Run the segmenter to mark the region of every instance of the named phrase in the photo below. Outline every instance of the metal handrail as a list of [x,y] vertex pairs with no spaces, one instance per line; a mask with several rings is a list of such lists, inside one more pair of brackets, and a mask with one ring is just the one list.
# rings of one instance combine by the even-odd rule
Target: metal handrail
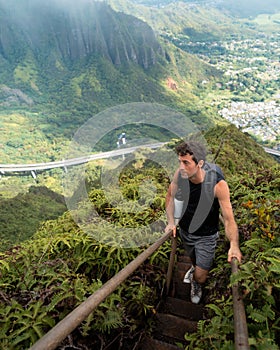
[[[170,230],[138,256],[131,262],[108,281],[103,286],[77,307],[40,339],[28,350],[53,350],[76,328],[93,312],[95,308],[101,304],[121,283],[127,279],[132,272],[133,272],[148,258],[171,236],[173,230]],[[245,310],[242,298],[240,297],[237,283],[234,283],[232,287],[234,315],[234,330],[235,350],[249,350],[248,333]],[[172,236],[172,241],[170,257],[166,280],[166,293],[168,294],[171,282],[177,247],[177,238]],[[231,262],[232,274],[237,273],[238,269],[238,260],[234,257]]]
[[169,292],[171,282],[172,278],[173,270],[175,261],[177,246],[177,237],[172,236],[171,238],[172,240],[171,245],[171,249],[169,263],[166,278],[166,294],[170,293]]
[[62,320],[40,339],[28,350],[53,350],[76,328],[87,318],[92,311],[122,283],[133,272],[152,254],[171,236],[172,230],[170,230],[138,256],[131,262],[108,281],[99,289],[71,312]]
[[[248,339],[248,332],[245,309],[242,298],[239,293],[238,287],[238,283],[234,283],[232,287],[233,302],[234,316],[234,332],[235,350],[250,350]],[[233,274],[237,273],[238,269],[238,261],[235,257],[231,261],[231,266]]]
[[[234,338],[235,350],[249,350],[250,348],[248,338],[248,330],[245,310],[244,306],[243,301],[239,293],[239,288],[238,283],[234,283],[232,287],[233,302],[234,320]],[[231,261],[232,274],[238,273],[238,260],[234,257]],[[220,221],[224,224],[224,218],[220,215],[219,217]]]

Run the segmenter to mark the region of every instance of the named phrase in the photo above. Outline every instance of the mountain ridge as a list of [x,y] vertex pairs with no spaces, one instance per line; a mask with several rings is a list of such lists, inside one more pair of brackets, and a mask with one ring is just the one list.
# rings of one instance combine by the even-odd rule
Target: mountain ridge
[[[145,21],[159,34],[170,32],[177,34],[186,32],[190,29],[195,33],[199,34],[203,41],[222,40],[229,37],[244,36],[255,36],[258,27],[253,19],[262,14],[272,14],[280,11],[280,3],[276,0],[269,0],[264,3],[260,0],[250,0],[245,2],[241,0],[185,0],[181,1],[175,0],[164,0],[160,2],[156,0],[108,0],[112,7],[117,10],[132,14]],[[196,41],[195,36],[190,35],[190,40]]]
[[[178,109],[201,125],[207,125],[210,119],[199,103],[199,86],[206,77],[210,84],[221,79],[221,73],[216,69],[158,37],[150,25],[132,15],[113,10],[107,3],[85,0],[76,4],[73,0],[58,2],[52,0],[46,3],[30,0],[12,0],[8,3],[0,0],[0,18],[2,25],[0,40],[0,110],[2,117],[0,122],[3,132],[3,162],[19,162],[28,159],[32,161],[46,161],[61,158],[61,154],[57,154],[57,148],[54,144],[63,137],[65,143],[70,139],[77,128],[94,115],[105,109],[117,105],[132,102],[154,102],[164,104]],[[29,144],[36,148],[38,144],[37,137],[42,137],[51,146],[34,159],[30,152]],[[17,152],[15,145],[21,145],[21,152]],[[22,122],[15,124],[15,118]],[[32,131],[26,133],[24,127]],[[66,8],[65,3],[72,5]]]
[[[71,7],[67,10],[54,9],[48,4],[38,8],[36,4],[30,5],[27,11],[17,17],[19,9],[10,16],[7,16],[8,9],[0,3],[1,20],[3,27],[0,40],[0,53],[6,62],[12,62],[27,55],[29,50],[41,63],[58,64],[55,60],[62,60],[67,63],[72,63],[89,55],[97,54],[106,58],[116,65],[126,62],[134,62],[145,68],[156,63],[157,54],[163,57],[164,53],[151,28],[144,22],[130,15],[113,11],[109,5],[99,2],[91,2],[86,6],[82,6],[71,12]],[[17,51],[15,51],[14,43],[18,44]],[[27,19],[26,13],[30,13]]]

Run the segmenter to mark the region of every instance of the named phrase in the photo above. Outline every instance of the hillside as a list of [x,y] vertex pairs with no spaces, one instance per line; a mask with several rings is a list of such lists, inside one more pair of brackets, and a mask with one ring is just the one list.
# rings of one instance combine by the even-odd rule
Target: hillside
[[[158,163],[149,161],[150,154],[146,152],[141,160],[138,153],[120,174],[117,191],[107,191],[114,189],[114,184],[106,189],[100,186],[100,173],[94,166],[88,169],[88,184],[95,184],[88,188],[90,201],[98,212],[99,216],[89,216],[90,204],[80,202],[78,218],[67,212],[58,218],[44,223],[31,238],[0,254],[0,312],[5,316],[1,320],[0,345],[4,349],[20,350],[28,348],[126,265],[138,256],[144,247],[134,245],[140,242],[149,242],[162,234],[164,223],[159,217],[164,213],[164,199],[168,183],[166,174],[160,165],[160,157],[166,157],[167,148],[163,148],[157,155]],[[230,186],[233,206],[240,233],[240,243],[244,258],[238,274],[235,279],[242,283],[250,340],[254,344],[260,344],[260,349],[279,349],[279,344],[279,227],[279,166],[248,136],[231,126],[214,128],[205,135],[210,149],[225,173]],[[157,306],[164,287],[170,251],[170,242],[166,242],[162,247],[110,295],[59,347],[100,348],[108,345],[121,350],[130,349],[140,342],[143,335],[151,330],[153,316],[157,311]],[[228,247],[222,227],[215,262],[206,286],[207,300],[207,311],[196,333],[187,334],[192,346],[201,349],[214,346],[219,349],[226,343],[227,348],[234,346],[232,299],[229,287],[230,277],[230,264],[226,264]],[[17,211],[20,221],[13,220],[20,233],[23,223],[20,213],[25,211],[23,207]],[[122,245],[132,241],[137,233],[140,239],[129,248]],[[25,197],[28,202],[34,199]]]
[[[275,177],[275,169],[279,168],[279,163],[269,155],[248,135],[241,132],[234,125],[228,126],[217,126],[205,132],[205,139],[207,142],[210,154],[209,160],[214,160],[223,170],[228,180],[235,179],[245,179],[251,176],[260,178],[264,186],[268,180]],[[54,192],[37,184],[26,189],[27,193],[20,193],[8,199],[0,197],[0,215],[2,224],[1,239],[9,244],[16,244],[23,240],[30,238],[45,220],[53,219],[57,217],[67,210],[63,195]],[[101,200],[100,204],[103,209],[111,206],[106,202],[107,198],[103,198],[104,202],[101,199],[100,176],[107,171],[105,162],[105,170],[102,163],[98,164],[89,165],[85,182],[88,190],[96,191],[95,196]],[[54,187],[53,180],[56,178],[61,180],[61,176],[54,172],[50,174],[38,174],[38,180],[39,184],[43,182],[44,177],[47,176],[49,186]],[[141,159],[141,151],[140,154],[135,156],[128,156],[125,162],[131,165],[135,159]],[[74,196],[80,197],[79,191],[84,192],[78,188],[77,178],[72,178],[73,186],[77,184],[77,190]],[[129,188],[131,179],[134,179],[134,175],[126,177],[127,181],[122,185]],[[166,158],[165,151],[158,153],[157,161],[161,164],[161,157]],[[117,160],[112,161],[112,173],[111,177],[114,178],[116,171],[114,163],[118,164]],[[144,159],[149,157],[149,152],[144,152]],[[150,172],[144,167],[144,176],[148,176],[145,171]],[[163,169],[163,171],[171,171],[171,169]],[[81,188],[85,185],[82,181]],[[166,181],[166,173],[163,182]],[[17,188],[14,186],[14,193]],[[123,189],[125,192],[130,190]],[[28,185],[32,184],[30,180]],[[6,183],[7,188],[10,185]],[[6,247],[5,243],[2,249]],[[57,191],[62,190],[58,188]],[[112,194],[110,194],[111,201]]]
[[[165,55],[152,30],[148,25],[134,17],[114,12],[106,3],[96,2],[83,2],[76,6],[73,0],[60,5],[56,2],[21,1],[13,0],[8,3],[0,1],[0,19],[4,29],[1,34],[0,49],[1,87],[2,106],[7,107],[21,105],[35,108],[39,104],[44,103],[55,110],[65,110],[68,102],[76,98],[81,102],[88,102],[91,107],[103,106],[102,102],[97,103],[104,92],[103,100],[109,99],[110,95],[114,92],[114,87],[104,86],[104,82],[123,77],[120,67],[129,69],[129,64],[135,63],[136,75],[145,75],[144,71],[154,66],[157,62],[165,60]],[[62,99],[67,99],[65,106]]]
[[32,237],[36,231],[44,221],[58,218],[60,216],[67,210],[63,196],[52,191],[46,187],[36,186],[31,186],[27,193],[20,193],[12,198],[6,198],[0,197],[0,216],[1,230],[0,234],[2,245],[1,250],[4,250],[21,242]]
[[[56,75],[61,69],[60,64],[68,66],[84,58],[97,55],[105,58],[116,65],[133,61],[144,68],[154,65],[159,57],[165,54],[156,39],[152,29],[140,20],[132,16],[114,12],[109,6],[101,2],[82,2],[78,5],[71,1],[63,6],[56,2],[41,3],[37,1],[20,1],[12,0],[7,4],[2,1],[1,8],[1,22],[4,28],[1,38],[1,54],[4,61],[16,67],[16,63],[24,60],[29,54],[41,67],[50,69],[52,64],[56,70],[50,72]],[[36,85],[36,71],[34,74],[34,85]]]
[[2,26],[0,41],[0,124],[3,146],[0,154],[2,163],[37,162],[62,159],[72,136],[79,126],[97,113],[109,107],[130,102],[157,102],[177,108],[201,125],[211,124],[211,117],[206,112],[198,97],[200,83],[207,78],[215,85],[215,81],[222,79],[219,71],[191,55],[187,54],[160,40],[150,26],[145,22],[129,14],[115,11],[106,3],[87,1],[58,1],[14,0],[8,2],[0,0],[0,18]]
[[200,40],[195,37],[199,35],[201,39],[205,41],[220,40],[224,38],[241,35],[251,35],[255,33],[247,24],[244,20],[233,16],[223,5],[223,3],[212,1],[169,1],[159,4],[158,1],[154,1],[120,0],[110,0],[112,7],[129,14],[133,14],[139,18],[146,21],[158,34],[171,33],[176,34],[189,31],[191,40]]
[[[278,0],[269,0],[265,2],[261,0],[249,0],[245,2],[241,0],[184,0],[180,2],[192,7],[201,6],[210,9],[214,9],[215,8],[229,16],[240,17],[254,17],[260,14],[271,14],[276,12],[280,10],[280,5]],[[147,6],[148,7],[159,8],[163,8],[173,3],[179,3],[179,1],[169,0],[131,0],[130,2],[134,4]]]
[[[235,38],[254,38],[258,32],[264,32],[263,21],[257,21],[258,17],[266,16],[270,17],[280,11],[280,5],[278,0],[271,0],[264,2],[260,0],[252,0],[248,1],[236,0],[191,0],[177,1],[165,0],[161,1],[153,0],[109,0],[112,7],[120,11],[137,16],[148,23],[159,35],[168,36],[184,35],[186,40],[208,42],[217,41]],[[275,26],[268,29],[268,34],[271,32],[278,33],[280,29],[276,27],[279,22],[276,17],[274,22]]]

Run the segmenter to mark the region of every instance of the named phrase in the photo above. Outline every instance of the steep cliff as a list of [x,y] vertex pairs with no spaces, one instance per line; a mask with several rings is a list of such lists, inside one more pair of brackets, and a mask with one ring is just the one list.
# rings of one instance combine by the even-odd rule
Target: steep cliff
[[[209,120],[209,113],[198,107],[200,82],[206,79],[215,83],[216,79],[220,79],[220,73],[211,66],[158,38],[152,28],[145,22],[132,15],[113,10],[107,3],[88,0],[0,0],[0,113],[7,115],[23,110],[23,118],[27,124],[38,125],[40,130],[51,140],[61,134],[67,138],[72,136],[74,130],[92,116],[109,107],[130,102],[156,102],[179,108],[181,112],[185,113],[198,124],[207,125]],[[19,131],[13,133],[15,139],[22,138]],[[0,124],[5,130],[9,130],[10,124]],[[11,136],[5,138],[4,143],[8,144]],[[34,144],[33,140],[27,143]]]
[[15,63],[25,58],[30,51],[40,63],[56,63],[57,58],[68,64],[91,55],[98,55],[108,59],[116,66],[127,62],[133,62],[145,68],[155,64],[158,55],[163,55],[163,51],[154,34],[153,30],[144,22],[132,16],[113,11],[110,6],[102,2],[83,1],[76,4],[72,0],[56,2],[52,1],[45,2],[30,0],[12,0],[8,2],[0,0],[0,19],[1,23],[0,42],[0,54],[2,63]]

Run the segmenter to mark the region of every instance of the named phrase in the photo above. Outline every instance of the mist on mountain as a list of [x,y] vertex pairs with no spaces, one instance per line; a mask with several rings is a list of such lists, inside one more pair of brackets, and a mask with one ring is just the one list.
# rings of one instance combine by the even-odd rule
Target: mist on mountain
[[175,0],[130,0],[132,3],[146,6],[157,7],[161,8],[177,2],[188,4],[191,6],[202,6],[210,8],[216,8],[233,16],[240,17],[254,17],[260,14],[267,13],[273,13],[280,9],[280,2],[277,0],[269,0],[265,1],[261,0],[249,0],[245,1],[241,0],[185,0],[179,1]]
[[13,0],[8,3],[0,0],[0,18],[2,25],[0,44],[0,53],[8,61],[18,60],[24,56],[30,48],[37,57],[42,56],[44,62],[47,57],[55,56],[59,58],[74,60],[85,57],[90,54],[96,54],[108,58],[115,64],[119,64],[125,61],[133,61],[145,67],[155,63],[156,55],[162,51],[151,28],[144,22],[132,16],[114,12],[109,6],[102,2],[96,2],[88,0],[77,2],[70,0],[59,1],[53,0],[47,2],[30,0]]

